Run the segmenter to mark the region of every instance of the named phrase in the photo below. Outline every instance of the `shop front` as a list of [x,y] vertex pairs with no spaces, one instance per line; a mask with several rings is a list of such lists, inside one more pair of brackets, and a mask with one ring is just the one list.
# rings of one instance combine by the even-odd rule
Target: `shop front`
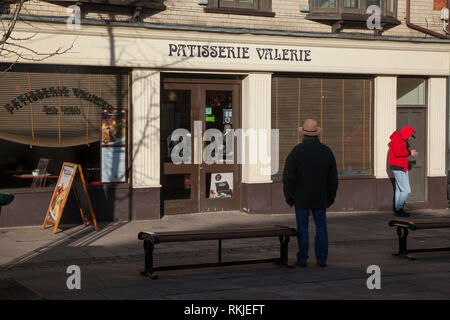
[[[128,159],[129,72],[125,70],[63,66],[14,65],[11,70],[0,75],[0,148],[1,152],[0,165],[0,189],[7,190],[17,196],[11,206],[2,210],[1,218],[9,224],[40,224],[46,209],[64,161],[81,165],[87,183],[91,190],[97,215],[106,218],[112,213],[108,210],[114,202],[120,191],[128,185],[127,163]],[[74,215],[65,214],[66,222],[73,222]]]
[[[2,159],[2,188],[21,194],[27,204],[21,201],[4,208],[0,217],[3,225],[11,224],[13,214],[23,217],[20,223],[26,220],[23,208],[31,209],[31,200],[40,197],[43,209],[36,213],[32,224],[39,224],[47,206],[52,180],[48,177],[45,187],[24,191],[29,180],[20,180],[13,175],[26,174],[37,168],[40,159],[48,159],[58,167],[58,161],[80,162],[87,175],[98,220],[157,219],[169,214],[238,210],[250,213],[283,213],[293,211],[285,203],[282,189],[281,176],[287,154],[301,139],[296,129],[308,118],[315,118],[323,129],[321,140],[332,148],[338,165],[340,185],[333,211],[390,211],[393,204],[393,187],[387,163],[389,137],[394,130],[408,124],[417,128],[415,147],[421,156],[410,162],[413,193],[408,204],[414,208],[447,208],[446,144],[447,78],[450,73],[450,52],[448,44],[429,41],[414,42],[360,39],[323,39],[319,37],[214,33],[174,30],[151,30],[114,26],[114,44],[100,26],[84,26],[86,33],[77,34],[76,52],[67,57],[53,56],[43,66],[35,65],[36,71],[27,70],[31,66],[21,66],[1,77],[18,77],[1,81],[2,99],[0,138],[9,154]],[[67,43],[74,35],[63,27],[55,34],[48,25],[42,24],[38,37],[51,33],[57,43]],[[102,115],[108,105],[116,116],[103,120]],[[127,54],[111,58],[110,51],[118,52],[127,47]],[[62,71],[69,62],[77,64],[69,74]],[[29,96],[40,93],[44,98],[30,101]],[[118,132],[123,132],[124,142],[115,142]],[[113,121],[119,122],[124,126],[111,128]],[[40,51],[40,42],[36,41],[34,50]],[[34,82],[40,71],[42,82]],[[211,163],[207,161],[207,154],[215,160]]]

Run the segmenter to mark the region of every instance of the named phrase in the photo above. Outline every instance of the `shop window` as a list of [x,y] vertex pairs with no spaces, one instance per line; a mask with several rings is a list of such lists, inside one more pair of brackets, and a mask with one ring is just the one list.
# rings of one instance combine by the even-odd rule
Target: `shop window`
[[272,0],[209,0],[208,5],[205,9],[205,12],[214,13],[230,14],[253,15],[272,17],[276,15],[271,11],[272,4]]
[[279,172],[272,178],[277,179],[282,177],[285,161],[287,156],[294,146],[301,142],[302,136],[297,130],[307,118],[316,119],[323,132],[320,137],[321,141],[330,147],[335,155],[338,171],[341,176],[356,175],[371,175],[373,171],[372,160],[373,104],[372,93],[372,80],[361,78],[280,77],[274,77],[272,81],[272,129],[279,129]]
[[426,103],[426,80],[423,78],[407,78],[399,77],[397,81],[397,105],[404,106],[419,106],[423,107]]
[[359,9],[360,7],[360,1],[358,0],[344,0],[344,8]]
[[317,0],[317,7],[322,9],[327,8],[336,8],[336,0]]
[[230,8],[237,8],[254,9],[258,9],[257,6],[258,1],[256,0],[219,0],[219,7]]
[[[44,181],[39,181],[39,186],[53,186],[64,161],[81,164],[88,184],[95,184],[127,182],[126,171],[127,162],[128,116],[128,74],[123,72],[119,73],[106,70],[91,70],[73,67],[48,67],[17,65],[10,71],[0,74],[0,148],[2,157],[0,157],[0,188],[29,187],[34,185],[33,171],[40,178],[43,174]],[[43,159],[49,159],[44,173],[37,170]]]
[[310,13],[304,18],[332,26],[332,32],[339,32],[346,28],[356,29],[367,28],[367,20],[370,15],[367,12],[367,8],[373,5],[380,7],[381,17],[381,25],[384,30],[376,30],[377,33],[399,25],[400,21],[396,19],[397,13],[397,0],[309,0],[310,8]]

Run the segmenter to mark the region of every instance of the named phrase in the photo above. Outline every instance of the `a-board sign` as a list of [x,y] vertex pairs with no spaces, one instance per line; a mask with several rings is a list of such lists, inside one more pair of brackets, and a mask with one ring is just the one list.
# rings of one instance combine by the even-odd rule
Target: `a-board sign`
[[83,222],[86,227],[89,223],[93,225],[96,231],[99,231],[93,210],[92,205],[86,186],[81,166],[76,164],[65,162],[62,167],[57,184],[56,185],[43,225],[44,230],[48,224],[54,226],[53,233],[56,233],[64,208],[72,187],[78,204]]

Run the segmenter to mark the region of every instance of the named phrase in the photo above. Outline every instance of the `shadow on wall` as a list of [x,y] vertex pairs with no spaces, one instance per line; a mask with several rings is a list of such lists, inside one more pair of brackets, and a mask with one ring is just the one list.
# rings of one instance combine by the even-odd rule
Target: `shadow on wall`
[[[391,182],[394,196],[392,199],[392,209],[395,210],[395,180],[393,172],[389,165],[389,150],[386,155],[386,172],[390,181]],[[389,148],[389,143],[388,146]]]
[[[124,221],[129,220],[129,215],[131,196],[131,191],[127,186],[107,185],[103,186],[89,186],[88,191],[92,204],[94,213],[97,221],[100,222]],[[60,224],[82,224],[81,214],[73,190],[72,190],[67,201],[61,220]]]

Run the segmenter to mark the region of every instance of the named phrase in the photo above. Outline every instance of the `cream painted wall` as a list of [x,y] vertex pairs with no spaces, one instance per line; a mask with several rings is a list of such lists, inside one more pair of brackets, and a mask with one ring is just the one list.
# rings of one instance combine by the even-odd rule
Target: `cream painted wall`
[[447,105],[447,79],[443,77],[431,77],[428,82],[428,112],[427,116],[428,120],[427,127],[428,132],[427,143],[428,148],[427,169],[427,175],[430,177],[446,176],[446,147]]
[[389,137],[396,129],[396,112],[397,107],[396,103],[397,99],[397,77],[380,76],[375,78],[374,117],[374,174],[376,178],[388,178],[387,165],[387,159],[389,147],[388,144],[390,140]]
[[131,150],[132,188],[160,187],[160,93],[160,72],[155,70],[133,70],[132,75],[132,144]]
[[270,165],[271,143],[270,137],[271,127],[271,85],[272,73],[251,73],[243,80],[242,89],[242,131],[248,133],[251,129],[257,136],[257,141],[248,139],[242,146],[242,153],[245,164],[242,165],[242,183],[271,183]]

